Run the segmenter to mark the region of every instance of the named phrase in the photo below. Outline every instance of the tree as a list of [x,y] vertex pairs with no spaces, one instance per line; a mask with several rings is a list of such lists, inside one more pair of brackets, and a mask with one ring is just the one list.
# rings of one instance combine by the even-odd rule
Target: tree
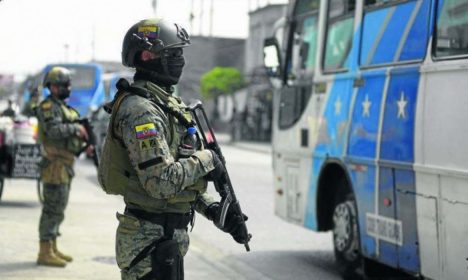
[[[219,116],[218,107],[218,97],[222,95],[231,95],[233,98],[233,93],[238,90],[245,86],[244,78],[241,72],[237,68],[231,67],[214,67],[213,69],[205,73],[201,78],[201,91],[203,99],[214,99],[214,108],[213,117],[216,118]],[[236,104],[233,102],[235,108]]]

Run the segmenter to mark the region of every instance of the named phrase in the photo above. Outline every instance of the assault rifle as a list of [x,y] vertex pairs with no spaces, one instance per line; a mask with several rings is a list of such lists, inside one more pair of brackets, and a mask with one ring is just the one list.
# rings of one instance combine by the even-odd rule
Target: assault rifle
[[[85,146],[81,149],[78,155],[85,151],[88,147],[92,145],[96,148],[96,137],[94,133],[93,127],[88,118],[81,118],[83,119],[78,119],[76,122],[82,125],[85,129],[88,135],[88,139]],[[99,165],[99,159],[96,152],[96,149],[95,149],[92,156],[95,166],[98,167]]]
[[[221,197],[220,205],[221,213],[218,220],[214,221],[216,226],[219,228],[223,228],[225,224],[227,214],[229,209],[239,216],[242,221],[242,226],[248,238],[244,245],[247,251],[251,251],[248,243],[252,235],[248,233],[247,227],[244,218],[239,202],[237,199],[227,171],[225,180],[214,180],[213,182],[216,190]],[[213,131],[207,117],[201,101],[198,100],[189,106],[192,115],[200,132],[204,146],[217,154],[226,168],[226,163]]]

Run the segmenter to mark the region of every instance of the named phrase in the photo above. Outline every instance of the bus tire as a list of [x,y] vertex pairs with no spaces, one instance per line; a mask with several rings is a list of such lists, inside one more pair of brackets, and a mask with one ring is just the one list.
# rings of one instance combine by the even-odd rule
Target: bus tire
[[357,209],[355,200],[353,196],[348,195],[344,201],[338,202],[335,205],[333,213],[333,240],[335,259],[340,273],[344,278],[353,279],[357,276],[357,271],[361,266],[361,257],[359,251],[359,235],[357,219]]

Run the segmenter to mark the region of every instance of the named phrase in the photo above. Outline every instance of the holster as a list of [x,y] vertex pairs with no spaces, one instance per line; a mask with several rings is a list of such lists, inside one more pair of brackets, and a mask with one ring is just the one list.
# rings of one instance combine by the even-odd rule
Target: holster
[[174,229],[186,229],[188,224],[192,218],[192,213],[182,214],[174,214],[168,213],[160,214],[150,213],[140,210],[127,208],[126,212],[139,218],[145,220],[164,226],[164,236],[144,248],[132,261],[127,269],[130,269],[137,264],[147,256],[150,255],[152,267],[152,270],[138,280],[184,280],[184,274],[183,257],[179,249],[178,242],[173,239]]
[[172,239],[162,241],[162,242],[158,244],[154,250],[151,255],[152,271],[154,279],[175,280],[184,280],[183,267],[183,257],[180,252],[177,241]]

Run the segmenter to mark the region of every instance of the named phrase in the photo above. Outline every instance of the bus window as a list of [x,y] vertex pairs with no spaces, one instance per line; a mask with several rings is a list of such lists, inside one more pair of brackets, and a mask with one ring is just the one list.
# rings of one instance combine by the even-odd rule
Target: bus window
[[70,69],[72,76],[71,78],[72,82],[72,86],[73,90],[88,90],[94,87],[95,85],[96,74],[96,70],[94,68],[82,67],[72,67],[68,66],[68,69]]
[[311,94],[311,86],[302,86],[300,87],[284,87],[280,98],[279,121],[279,129],[285,129],[291,127],[300,117],[302,113],[307,105]]
[[318,0],[299,0],[296,5],[294,12],[294,23],[292,26],[292,44],[289,55],[287,57],[289,58],[287,72],[287,76],[289,84],[308,75],[310,76],[313,72],[315,63],[317,38],[317,25],[319,2]]
[[295,16],[307,13],[311,11],[316,10],[318,11],[319,7],[319,0],[298,0],[294,12],[294,14]]
[[366,7],[371,6],[380,6],[387,5],[392,2],[402,1],[400,0],[365,0],[365,5]]
[[315,14],[300,18],[299,18],[293,34],[293,45],[292,47],[290,67],[288,74],[288,80],[294,80],[308,74],[312,74],[315,63],[315,57],[317,38],[317,15]]
[[348,54],[351,48],[354,20],[355,0],[331,0],[329,5],[328,14],[328,28],[325,48],[324,69],[326,71],[330,71],[339,70],[345,68],[345,62]]
[[430,36],[429,24],[430,20],[430,0],[405,1],[380,1],[368,0],[364,9],[362,33],[360,52],[360,65],[366,67],[393,64],[405,62],[414,62],[421,61],[425,56],[427,47],[427,43]]
[[468,2],[465,0],[447,0],[438,2],[443,6],[439,8],[437,28],[435,55],[437,57],[442,57],[466,55],[468,54]]

